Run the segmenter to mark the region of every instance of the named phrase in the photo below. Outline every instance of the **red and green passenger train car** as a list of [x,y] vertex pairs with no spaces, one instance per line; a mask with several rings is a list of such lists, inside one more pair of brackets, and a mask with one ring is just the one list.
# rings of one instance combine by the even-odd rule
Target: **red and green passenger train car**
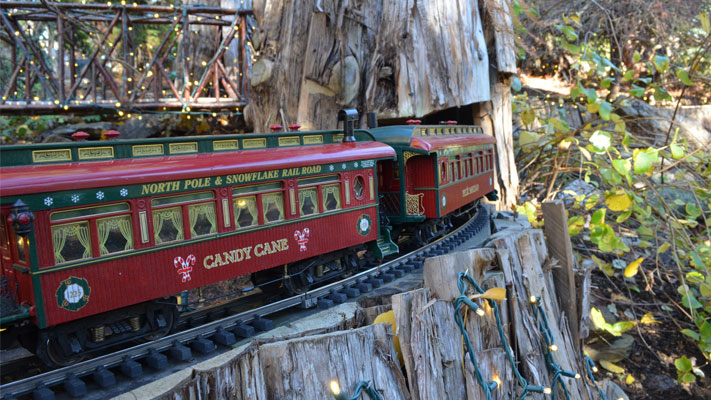
[[[344,131],[298,132],[134,140],[122,140],[7,146],[0,149],[0,224],[3,286],[6,293],[0,323],[4,329],[28,320],[45,335],[39,341],[58,340],[61,355],[50,360],[64,359],[100,340],[94,331],[105,322],[127,320],[132,331],[147,334],[171,324],[171,308],[151,306],[157,298],[164,305],[182,291],[275,268],[288,274],[287,266],[300,265],[318,259],[325,262],[346,259],[348,251],[368,248],[378,259],[398,251],[380,220],[386,213],[394,225],[440,218],[492,191],[493,139],[480,134],[472,127],[429,127],[405,126],[356,131],[356,141],[343,141]],[[92,333],[68,342],[66,338],[84,329]],[[388,207],[378,202],[389,197]]]

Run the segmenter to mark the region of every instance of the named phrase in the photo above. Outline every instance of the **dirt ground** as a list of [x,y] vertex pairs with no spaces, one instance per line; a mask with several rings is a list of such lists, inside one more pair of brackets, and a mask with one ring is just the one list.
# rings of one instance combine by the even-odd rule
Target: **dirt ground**
[[[654,400],[700,399],[711,399],[711,369],[708,365],[701,367],[706,377],[697,379],[697,383],[690,386],[678,384],[674,360],[684,355],[696,358],[698,364],[703,365],[704,358],[692,340],[680,332],[684,328],[693,328],[688,318],[680,308],[673,306],[672,300],[677,299],[676,287],[665,280],[657,280],[650,291],[630,292],[623,294],[627,299],[623,300],[618,291],[625,290],[626,286],[622,279],[616,277],[608,278],[598,271],[593,271],[592,306],[604,311],[608,322],[624,321],[630,314],[639,320],[646,312],[652,312],[659,323],[651,324],[638,324],[626,333],[632,336],[634,340],[627,358],[615,363],[626,370],[624,374],[614,374],[600,367],[596,377],[611,379],[620,386],[631,399]],[[608,320],[612,315],[609,304],[614,304],[611,309],[616,310],[616,319],[612,321]],[[673,279],[671,271],[668,277],[663,270],[657,276]],[[634,378],[634,382],[626,383],[628,374]]]

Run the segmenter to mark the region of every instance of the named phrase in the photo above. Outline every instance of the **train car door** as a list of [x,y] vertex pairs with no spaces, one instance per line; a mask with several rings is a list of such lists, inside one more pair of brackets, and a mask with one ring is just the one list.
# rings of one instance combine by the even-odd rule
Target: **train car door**
[[15,271],[13,267],[11,249],[9,241],[10,233],[7,224],[7,216],[4,214],[0,214],[0,250],[2,254],[0,261],[3,276],[14,279],[15,277]]

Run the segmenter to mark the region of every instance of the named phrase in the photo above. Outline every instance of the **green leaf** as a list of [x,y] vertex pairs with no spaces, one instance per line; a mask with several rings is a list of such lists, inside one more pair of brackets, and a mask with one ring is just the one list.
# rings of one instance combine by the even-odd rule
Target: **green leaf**
[[565,25],[567,26],[556,25],[557,30],[558,29],[565,34],[566,38],[570,41],[574,41],[578,40],[578,36],[574,29],[572,27]]
[[685,206],[685,210],[688,215],[694,218],[698,218],[701,214],[701,210],[694,203],[688,202]]
[[710,33],[711,31],[711,22],[709,18],[709,13],[708,15],[705,11],[699,15],[699,17],[702,28],[706,34]]
[[631,210],[627,210],[619,215],[616,220],[617,223],[622,223],[628,219],[632,214],[632,212]]
[[667,242],[665,242],[657,249],[657,253],[659,254],[664,253],[669,249],[671,245]]
[[525,147],[531,145],[539,141],[544,136],[527,130],[522,130],[519,136],[519,147]]
[[592,114],[596,113],[598,112],[600,108],[600,104],[598,103],[588,103],[586,107],[588,112]]
[[605,221],[606,209],[602,208],[597,210],[596,210],[593,214],[591,218],[590,225],[594,227],[596,226],[600,226],[605,224]]
[[629,159],[616,159],[612,161],[613,168],[620,174],[624,176],[624,175],[628,175],[631,169],[631,163]]
[[691,253],[690,251],[691,262],[695,267],[699,269],[703,269],[705,268],[705,264],[699,255],[696,251],[692,251]]
[[620,190],[607,196],[605,202],[607,206],[611,211],[618,212],[624,211],[628,209],[632,203],[632,199],[628,196],[626,192],[622,190]]
[[629,70],[625,72],[622,78],[622,81],[625,82],[630,81],[634,76],[634,70]]
[[522,88],[522,84],[518,77],[514,77],[511,82],[511,89],[516,92],[519,92]]
[[694,382],[696,379],[696,378],[695,374],[688,372],[689,373],[684,373],[681,378],[681,382],[685,384],[689,384]]
[[674,360],[674,364],[676,367],[678,371],[685,372],[691,371],[693,366],[691,362],[686,356],[682,356],[681,358],[677,359]]
[[676,160],[680,159],[682,158],[684,154],[684,150],[682,146],[673,143],[671,144],[670,145],[670,149],[672,154],[672,158]]
[[580,233],[584,227],[585,222],[582,216],[574,216],[569,219],[568,224],[568,228],[570,236],[574,236]]
[[676,75],[684,84],[688,86],[692,86],[693,84],[686,69],[678,68],[676,71]]
[[600,117],[604,120],[606,121],[610,119],[610,115],[613,109],[612,105],[609,103],[605,101],[604,101],[600,104],[599,113]]
[[621,374],[625,372],[625,369],[615,364],[614,363],[604,359],[601,359],[599,362],[602,367],[611,372],[617,374]]
[[604,79],[601,82],[601,88],[606,89],[610,87],[612,82],[614,81],[614,78],[609,77]]
[[[683,329],[681,332],[686,335],[690,337],[696,341],[699,341],[700,339],[700,335],[696,332],[689,329]],[[679,367],[676,363],[676,361],[675,360],[675,365],[677,365],[677,369],[679,369]]]
[[641,60],[641,56],[639,52],[638,51],[634,51],[633,55],[633,59],[635,63],[639,62]]
[[653,62],[655,68],[658,72],[663,74],[668,68],[670,64],[670,60],[668,57],[660,55],[655,55]]
[[636,325],[636,321],[621,321],[611,325],[610,329],[608,329],[608,332],[615,336],[620,336],[625,332],[631,329]]
[[657,87],[654,92],[654,96],[655,100],[672,100],[672,98],[670,94],[664,89],[660,87]]
[[711,323],[704,321],[701,326],[699,330],[699,333],[704,337],[711,338]]
[[633,157],[634,165],[634,169],[635,173],[640,174],[644,174],[648,172],[652,167],[654,163],[658,161],[658,154],[657,150],[650,148],[642,151],[638,149],[634,151]]
[[644,95],[645,89],[645,88],[639,86],[634,84],[632,84],[632,89],[629,91],[631,95],[635,97],[640,98]]

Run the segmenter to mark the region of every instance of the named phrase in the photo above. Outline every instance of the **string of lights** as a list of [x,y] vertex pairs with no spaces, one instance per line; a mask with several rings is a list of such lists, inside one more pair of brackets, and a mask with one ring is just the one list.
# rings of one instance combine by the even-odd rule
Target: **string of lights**
[[[482,308],[472,300],[473,299],[466,295],[467,284],[472,286],[479,294],[484,294],[484,291],[468,273],[464,272],[460,272],[457,280],[457,284],[460,294],[455,301],[454,305],[455,311],[455,321],[457,324],[464,341],[470,360],[473,364],[477,381],[484,392],[487,400],[492,400],[492,392],[498,387],[499,383],[496,379],[486,382],[483,377],[479,368],[475,353],[468,334],[464,326],[464,322],[460,312],[461,307],[465,306],[477,313],[477,315],[482,316],[486,315]],[[539,393],[550,394],[552,389],[537,385],[530,385],[520,372],[513,357],[511,348],[506,338],[503,327],[498,306],[495,301],[491,299],[487,299],[489,305],[493,311],[495,318],[498,332],[501,343],[504,349],[509,363],[522,390],[519,400],[525,398],[532,393]]]
[[371,400],[383,400],[382,396],[371,386],[369,382],[363,381],[358,382],[355,389],[352,397],[347,397],[347,395],[341,390],[340,385],[337,380],[332,380],[330,383],[331,392],[335,400],[358,400],[360,397],[363,390]]
[[593,372],[597,372],[598,369],[593,360],[586,354],[584,355],[586,368],[589,379],[590,379],[600,395],[602,400],[607,400],[605,393],[601,389],[598,384],[594,376]]
[[532,305],[533,314],[537,321],[539,329],[544,339],[546,345],[545,358],[547,368],[553,373],[552,386],[551,384],[552,399],[555,400],[557,392],[556,388],[559,384],[563,390],[566,399],[570,400],[570,394],[566,384],[562,381],[562,377],[581,379],[581,374],[563,369],[555,360],[553,354],[559,349],[554,342],[553,336],[548,323],[548,320],[543,309],[539,296],[531,296],[530,301]]

